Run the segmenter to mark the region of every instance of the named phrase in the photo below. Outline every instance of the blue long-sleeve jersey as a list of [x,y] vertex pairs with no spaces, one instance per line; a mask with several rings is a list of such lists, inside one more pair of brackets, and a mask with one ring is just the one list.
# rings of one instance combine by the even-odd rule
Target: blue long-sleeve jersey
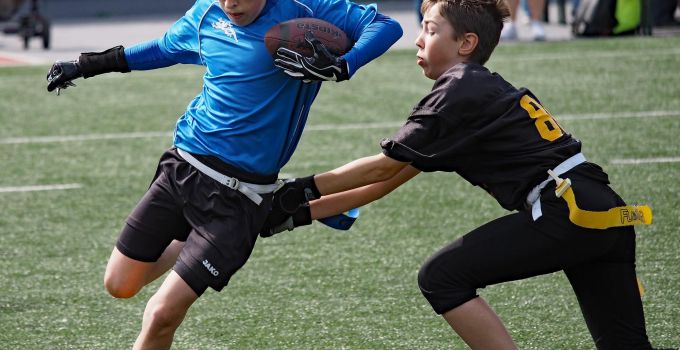
[[343,0],[268,0],[259,17],[249,25],[240,27],[232,23],[215,0],[198,0],[190,10],[159,39],[133,46],[125,50],[128,66],[133,70],[153,69],[180,63],[205,65],[206,69],[201,93],[194,98],[176,124],[174,142],[175,146],[191,153],[216,156],[226,163],[253,174],[264,175],[277,174],[290,158],[300,139],[311,105],[319,90],[320,83],[305,84],[289,77],[279,68],[274,66],[273,61],[264,44],[264,35],[271,26],[296,18],[313,17],[325,20],[341,28],[355,44],[343,57],[347,61],[350,74],[388,49],[402,34],[401,26],[395,21],[378,13],[375,5],[359,5]]

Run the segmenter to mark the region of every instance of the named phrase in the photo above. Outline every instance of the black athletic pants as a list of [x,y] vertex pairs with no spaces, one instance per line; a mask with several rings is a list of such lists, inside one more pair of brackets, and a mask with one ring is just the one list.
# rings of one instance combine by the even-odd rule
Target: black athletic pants
[[[643,311],[635,273],[635,233],[632,227],[615,228],[606,230],[592,230],[576,226],[568,221],[568,209],[564,200],[555,197],[553,187],[544,190],[541,199],[543,216],[536,221],[532,220],[530,210],[518,212],[492,221],[472,231],[437,252],[426,261],[419,274],[419,284],[422,292],[437,313],[442,314],[476,297],[476,290],[490,285],[558,271],[564,271],[572,286],[593,339],[598,349],[651,349],[646,333]],[[604,210],[624,204],[618,195],[604,184],[589,180],[572,179],[574,191],[580,207],[587,210]]]

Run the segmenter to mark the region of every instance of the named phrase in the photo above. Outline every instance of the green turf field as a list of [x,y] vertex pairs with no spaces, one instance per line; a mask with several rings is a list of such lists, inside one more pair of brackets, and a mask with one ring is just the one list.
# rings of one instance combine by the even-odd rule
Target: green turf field
[[[116,300],[108,296],[102,285],[104,267],[125,217],[145,191],[161,152],[170,146],[173,123],[200,88],[201,68],[175,67],[159,71],[109,75],[81,81],[58,97],[45,92],[46,67],[0,68],[0,336],[0,349],[129,349],[138,332],[145,303],[159,285],[157,281],[130,300]],[[505,214],[492,198],[453,174],[422,174],[381,201],[366,206],[352,231],[341,233],[317,224],[259,242],[250,260],[222,293],[208,292],[194,305],[176,336],[175,349],[462,349],[466,347],[432,311],[418,289],[415,277],[422,262],[437,249],[484,222]],[[638,273],[648,291],[643,299],[649,336],[656,348],[680,347],[680,139],[680,38],[628,38],[613,40],[589,40],[555,43],[501,45],[488,65],[515,85],[530,87],[567,130],[583,140],[585,156],[606,168],[616,190],[630,203],[646,203],[654,207],[654,225],[638,228]],[[415,64],[414,50],[391,52],[361,70],[352,81],[323,86],[297,153],[282,172],[295,176],[322,171],[359,157],[379,152],[378,141],[393,134],[415,104],[432,86]],[[501,316],[521,349],[594,349],[574,296],[564,275],[559,273],[487,288],[479,291]],[[10,192],[11,187],[78,183],[80,188],[48,191]]]

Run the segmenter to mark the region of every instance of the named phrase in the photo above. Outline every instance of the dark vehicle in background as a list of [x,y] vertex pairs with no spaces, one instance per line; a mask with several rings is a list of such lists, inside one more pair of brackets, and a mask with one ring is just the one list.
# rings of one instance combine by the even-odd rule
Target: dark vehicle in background
[[[49,50],[50,44],[50,23],[48,19],[40,14],[38,0],[30,0],[30,4],[23,6],[25,0],[0,0],[0,23],[7,22],[2,28],[4,34],[14,35],[19,35],[23,41],[24,49],[28,49],[30,41],[33,37],[38,37],[42,39],[42,47]],[[28,7],[27,13],[22,14],[18,14],[23,7]]]

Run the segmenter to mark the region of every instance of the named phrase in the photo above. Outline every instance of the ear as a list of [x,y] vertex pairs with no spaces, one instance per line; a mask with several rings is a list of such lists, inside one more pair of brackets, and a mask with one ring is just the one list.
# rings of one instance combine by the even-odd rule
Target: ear
[[479,36],[475,33],[465,33],[461,41],[459,49],[459,55],[464,56],[470,56],[475,50],[477,46],[479,41]]

